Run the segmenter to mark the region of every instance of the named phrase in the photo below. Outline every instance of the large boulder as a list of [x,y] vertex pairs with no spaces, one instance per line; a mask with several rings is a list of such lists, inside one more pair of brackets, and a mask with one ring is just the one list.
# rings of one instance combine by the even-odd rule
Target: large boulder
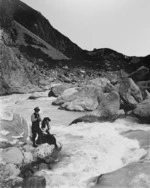
[[3,161],[7,162],[5,163],[18,164],[22,164],[22,163],[24,159],[24,157],[20,149],[16,147],[9,147],[11,148],[4,149],[2,153],[1,154],[2,159],[3,157]]
[[12,181],[18,176],[20,172],[19,168],[15,167],[17,166],[13,164],[6,164],[8,165],[2,164],[0,166],[0,187],[3,188],[12,188]]
[[150,98],[147,99],[138,104],[137,103],[137,107],[133,110],[133,115],[138,118],[141,122],[142,123],[150,123]]
[[148,188],[150,184],[150,163],[148,162],[144,163],[136,162],[127,166],[115,171],[111,172],[112,173],[103,174],[96,178],[95,179],[93,182],[94,186],[91,187],[94,188],[133,188]]
[[99,77],[101,78],[95,78],[97,79],[90,80],[86,82],[86,85],[92,85],[96,87],[96,88],[100,88],[103,92],[104,91],[106,86],[108,86],[106,85],[110,83],[110,82],[107,78],[103,77]]
[[121,98],[124,103],[131,104],[136,104],[142,101],[143,99],[142,94],[139,88],[131,78],[124,77],[120,82],[119,91]]
[[66,89],[59,97],[58,96],[56,100],[51,103],[54,105],[61,105],[66,102],[69,102],[75,99],[76,99],[79,88],[74,87],[72,88]]
[[110,83],[108,83],[105,88],[105,91],[104,92],[108,93],[113,91],[117,91],[118,93],[119,89],[119,84],[114,85]]
[[23,117],[18,114],[17,114],[10,112],[6,112],[4,111],[0,116],[0,123],[1,127],[0,128],[0,132],[1,142],[8,142],[14,144],[19,141],[21,141],[25,142],[27,140],[28,134],[28,126],[26,121]]
[[78,92],[75,92],[71,95],[67,97],[69,98],[64,98],[64,100],[59,100],[59,99],[52,103],[58,104],[58,101],[61,102],[61,108],[72,111],[91,111],[97,108],[98,105],[101,100],[102,97],[103,99],[103,94],[101,90],[101,89],[96,88],[95,86],[89,85],[78,89]]
[[54,150],[54,145],[50,145],[46,143],[47,144],[43,144],[39,146],[35,149],[33,155],[35,160],[36,159],[40,159],[38,158],[42,159],[46,157],[51,156]]
[[104,97],[103,98],[96,110],[91,113],[93,115],[100,117],[109,117],[114,115],[117,114],[120,108],[120,98],[118,92],[114,91],[111,92]]
[[61,95],[66,89],[73,87],[73,85],[69,84],[58,84],[53,86],[52,86],[50,91],[48,95],[50,97],[57,97]]
[[44,91],[42,92],[35,92],[31,94],[28,98],[28,100],[36,100],[36,99],[48,97],[48,91]]
[[31,163],[34,159],[33,158],[33,154],[30,152],[23,152],[24,158],[24,159],[23,163],[26,164]]
[[113,122],[120,117],[120,115],[116,115],[110,116],[109,117],[105,116],[100,117],[93,115],[86,115],[81,117],[80,117],[72,121],[69,125],[69,126],[73,124],[76,124],[82,122],[92,123],[95,122]]

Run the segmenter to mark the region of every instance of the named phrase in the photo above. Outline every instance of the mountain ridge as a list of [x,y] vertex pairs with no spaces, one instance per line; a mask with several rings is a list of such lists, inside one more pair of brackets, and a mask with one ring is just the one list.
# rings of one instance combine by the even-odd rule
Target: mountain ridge
[[[74,43],[68,38],[55,29],[43,15],[29,6],[19,0],[0,0],[0,25],[2,36],[0,41],[0,45],[6,50],[2,50],[2,56],[6,56],[6,59],[1,59],[1,67],[4,67],[0,71],[1,79],[2,81],[0,86],[1,90],[0,94],[19,92],[25,92],[26,89],[22,91],[21,89],[23,83],[17,81],[18,78],[23,79],[26,77],[28,81],[26,86],[28,92],[33,92],[35,87],[37,91],[50,86],[52,80],[64,81],[64,77],[63,73],[69,77],[64,76],[67,81],[71,82],[72,78],[75,82],[79,82],[83,79],[82,76],[78,76],[81,70],[85,69],[93,76],[99,75],[103,72],[110,71],[110,72],[124,70],[129,73],[144,65],[149,68],[150,55],[145,57],[127,56],[114,50],[108,48],[96,49],[92,51],[84,50]],[[7,71],[11,69],[12,66],[9,62],[14,62],[13,69],[15,71],[8,75]],[[15,74],[18,76],[15,84],[13,80]],[[22,72],[23,69],[24,74],[18,74],[17,72]],[[29,83],[31,83],[31,88],[28,88]],[[21,66],[18,70],[18,69],[19,61]],[[7,66],[2,65],[4,61]],[[65,71],[64,67],[68,67]],[[69,75],[77,75],[75,77]],[[16,89],[12,88],[15,86]],[[16,59],[16,62],[13,60]],[[40,84],[44,84],[44,86]]]

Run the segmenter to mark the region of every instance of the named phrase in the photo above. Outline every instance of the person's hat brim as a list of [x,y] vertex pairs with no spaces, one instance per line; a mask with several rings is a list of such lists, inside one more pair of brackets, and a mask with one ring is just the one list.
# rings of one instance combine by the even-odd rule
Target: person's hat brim
[[36,111],[40,111],[40,109],[41,108],[37,107],[33,109]]

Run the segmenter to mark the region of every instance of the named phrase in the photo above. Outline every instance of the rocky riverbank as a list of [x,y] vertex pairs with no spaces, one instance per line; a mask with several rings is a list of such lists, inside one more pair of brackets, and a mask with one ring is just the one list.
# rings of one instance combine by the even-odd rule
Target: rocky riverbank
[[[88,115],[89,115],[89,123],[91,118],[93,119],[92,122],[99,121],[103,119],[114,119],[118,118],[122,115],[126,116],[127,114],[133,117],[137,117],[141,123],[150,123],[149,116],[150,107],[149,106],[150,100],[149,96],[150,96],[149,92],[147,90],[143,90],[136,84],[137,80],[135,78],[135,82],[132,78],[135,73],[128,75],[124,72],[118,72],[117,74],[111,73],[113,74],[107,74],[107,76],[103,76],[90,80],[90,79],[85,81],[81,84],[75,85],[69,83],[52,85],[51,89],[48,96],[53,96],[58,98],[51,104],[60,106],[60,110],[61,109],[72,111],[90,111]],[[87,121],[87,115],[86,118],[81,116],[80,121]]]
[[[48,97],[49,91],[41,93],[36,93],[24,95],[16,95],[1,97],[1,102],[5,110],[1,115],[1,124],[3,128],[1,132],[1,183],[2,187],[20,186],[28,186],[33,183],[42,187],[63,187],[64,185],[69,188],[72,184],[76,187],[83,186],[81,187],[94,186],[111,185],[112,188],[118,185],[124,187],[131,187],[140,186],[144,188],[148,185],[148,181],[149,173],[146,172],[149,164],[149,148],[150,144],[149,133],[150,127],[145,124],[138,124],[139,120],[129,116],[125,116],[125,112],[122,119],[114,119],[108,123],[108,116],[102,120],[103,116],[97,115],[94,117],[99,118],[96,124],[95,119],[93,120],[94,115],[90,118],[89,111],[85,110],[79,112],[59,110],[56,105],[52,105],[60,96],[58,98]],[[42,117],[47,116],[52,119],[52,130],[56,135],[57,140],[63,144],[62,152],[55,152],[51,146],[41,146],[38,151],[32,147],[31,142],[27,139],[27,135],[29,135],[30,117],[33,111],[33,106],[40,106]],[[116,99],[118,110],[118,93],[114,101],[111,96],[109,102],[102,104],[110,104],[108,105],[102,105],[112,112],[113,118],[116,111],[111,110],[111,106]],[[87,121],[83,121],[78,121],[69,126],[68,125],[75,120],[84,116],[84,117],[88,117]],[[104,98],[103,100],[109,99],[108,95],[112,95],[112,91],[108,93],[103,92]],[[122,184],[116,184],[118,177],[121,179]],[[128,173],[126,172],[131,172],[132,176],[132,182]],[[90,112],[90,114],[96,111],[97,113],[97,108]],[[100,81],[104,80],[108,82],[108,80],[99,78]],[[100,101],[98,104],[98,112],[99,109]],[[106,86],[102,88],[104,92]],[[54,161],[58,157],[58,162]],[[101,82],[99,82],[99,87],[101,86]],[[116,91],[114,91],[114,95],[116,96]],[[81,90],[84,94],[83,87]],[[78,167],[80,162],[81,168]],[[90,179],[95,176],[94,180]],[[140,168],[140,172],[136,170]]]
[[60,149],[56,150],[53,145],[43,144],[36,148],[32,148],[32,143],[29,138],[28,128],[29,129],[27,122],[21,115],[6,111],[1,112],[0,126],[1,124],[0,135],[0,187],[4,188],[9,187],[32,187],[33,184],[36,187],[46,187],[46,182],[44,177],[34,177],[35,172],[44,169],[51,169],[51,164],[54,163],[57,158]]

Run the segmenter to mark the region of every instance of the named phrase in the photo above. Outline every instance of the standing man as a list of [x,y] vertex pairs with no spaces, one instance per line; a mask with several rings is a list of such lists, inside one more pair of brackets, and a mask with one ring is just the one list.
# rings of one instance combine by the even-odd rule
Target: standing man
[[33,147],[37,147],[35,140],[35,139],[38,133],[38,137],[40,134],[40,129],[39,125],[42,120],[40,115],[39,112],[40,111],[39,107],[35,107],[37,108],[34,108],[34,112],[31,116],[32,128],[32,135],[33,143]]

